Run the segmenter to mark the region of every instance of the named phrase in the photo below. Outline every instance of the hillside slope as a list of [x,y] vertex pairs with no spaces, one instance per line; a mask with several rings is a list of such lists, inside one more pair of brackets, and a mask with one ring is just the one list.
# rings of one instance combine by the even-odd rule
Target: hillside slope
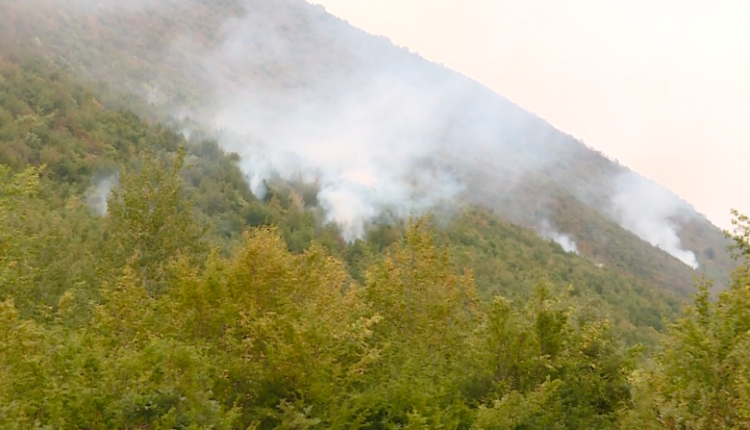
[[328,220],[340,222],[349,241],[364,234],[366,224],[386,208],[400,215],[459,199],[487,206],[508,219],[537,230],[550,225],[557,235],[568,235],[583,256],[646,283],[682,293],[691,292],[695,263],[722,282],[734,266],[726,253],[723,234],[673,194],[617,164],[475,82],[392,45],[387,39],[372,37],[327,14],[322,8],[297,0],[145,0],[133,3],[86,0],[37,0],[26,2],[0,1],[0,37],[8,51],[33,47],[77,75],[103,81],[146,97],[162,116],[191,117],[203,126],[221,130],[220,144],[241,156],[243,170],[255,195],[267,193],[264,180],[276,176],[289,180],[299,175],[319,185],[318,201]]
[[[298,183],[272,182],[263,201],[256,198],[243,178],[236,155],[223,152],[214,141],[197,139],[187,142],[184,137],[161,125],[149,125],[129,111],[105,108],[116,95],[96,92],[70,79],[56,67],[31,57],[18,62],[0,59],[0,165],[14,173],[31,166],[41,167],[41,192],[17,222],[32,229],[26,232],[32,243],[41,236],[47,250],[29,266],[41,265],[35,289],[10,291],[23,315],[43,313],[45,308],[55,308],[73,283],[84,302],[97,299],[99,289],[111,280],[99,273],[95,259],[113,251],[105,233],[109,222],[107,192],[118,185],[123,174],[144,164],[139,154],[151,150],[159,160],[174,156],[181,145],[187,145],[187,166],[182,174],[185,196],[194,200],[194,217],[211,230],[209,243],[228,251],[236,246],[244,228],[275,225],[292,253],[302,253],[316,242],[343,261],[352,279],[365,284],[365,272],[377,258],[402,239],[406,224],[386,222],[371,224],[364,239],[347,244],[336,225],[325,225],[321,211],[315,207],[315,190]],[[473,270],[478,290],[487,300],[498,294],[524,300],[542,279],[556,291],[565,294],[572,285],[572,294],[594,304],[597,309],[608,315],[630,342],[642,341],[653,344],[656,331],[664,329],[663,319],[673,319],[679,312],[680,300],[632,274],[599,266],[537,236],[532,230],[513,225],[487,210],[475,207],[462,209],[449,218],[435,218],[435,241],[452,253],[456,268]],[[3,227],[14,228],[16,222]]]
[[[148,124],[122,105],[150,111],[140,100],[82,86],[47,60],[4,53],[0,61],[0,410],[0,428],[150,429],[205,428],[233,430],[450,428],[455,429],[664,429],[701,423],[711,430],[745,422],[749,410],[746,393],[750,293],[747,261],[733,276],[733,285],[713,303],[703,285],[692,309],[659,338],[653,360],[642,360],[643,347],[627,343],[654,340],[662,317],[672,318],[678,302],[653,286],[594,264],[482,208],[471,207],[405,224],[383,217],[369,225],[365,240],[343,241],[343,230],[323,220],[314,185],[277,179],[267,183],[264,201],[257,200],[242,176],[237,155],[225,153],[215,142],[193,135],[190,140],[160,124]],[[748,258],[750,224],[741,216],[736,243]],[[279,227],[243,228],[271,222]]]

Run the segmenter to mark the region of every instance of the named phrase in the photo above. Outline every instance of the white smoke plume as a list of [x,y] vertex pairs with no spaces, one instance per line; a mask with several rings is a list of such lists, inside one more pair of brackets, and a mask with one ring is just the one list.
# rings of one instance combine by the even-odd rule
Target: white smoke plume
[[[439,156],[441,149],[436,137],[430,136],[429,130],[435,129],[436,109],[440,104],[408,88],[399,88],[398,81],[372,79],[361,91],[341,97],[332,104],[314,100],[308,104],[290,102],[281,112],[248,115],[257,98],[239,98],[220,112],[216,122],[221,128],[235,132],[238,140],[224,139],[225,145],[242,156],[242,167],[247,172],[253,192],[259,196],[264,196],[264,181],[274,172],[288,180],[299,174],[309,180],[316,180],[320,187],[318,199],[329,219],[342,225],[348,240],[363,236],[365,222],[373,219],[386,207],[396,210],[397,215],[419,214],[441,201],[456,198],[464,187],[459,178],[442,165]],[[263,141],[253,144],[247,136],[262,136]]]
[[540,235],[547,239],[552,240],[561,246],[565,252],[578,254],[577,245],[570,235],[560,233],[549,221],[545,220],[542,223],[540,230]]
[[[152,47],[144,37],[140,61],[158,66],[164,61],[170,76],[139,77],[138,91],[155,103],[163,102],[177,115],[220,130],[219,144],[241,156],[241,166],[255,195],[262,197],[269,178],[303,178],[320,184],[319,203],[329,219],[343,225],[347,240],[363,236],[366,224],[385,208],[398,216],[416,215],[457,197],[497,207],[525,174],[530,172],[548,177],[593,207],[607,205],[598,185],[587,191],[584,184],[604,180],[617,170],[609,164],[603,167],[581,143],[562,135],[550,125],[475,82],[438,65],[427,62],[403,49],[396,48],[386,38],[370,36],[325,13],[324,9],[299,0],[226,0],[208,5],[202,0],[141,0],[123,3],[112,0],[33,0],[38,1],[68,1],[101,14],[134,14],[138,23],[152,15],[196,17],[196,21],[174,26],[168,43]],[[619,184],[611,213],[620,225],[692,266],[696,264],[691,252],[682,249],[671,220],[676,208],[671,202],[652,202],[626,180]],[[601,176],[582,179],[570,173],[573,160],[586,160],[586,168]],[[575,249],[571,238],[561,234],[557,239],[567,249]],[[200,103],[175,102],[184,91]],[[233,16],[214,29],[216,16]],[[119,16],[104,21],[116,26],[121,20]],[[214,15],[203,19],[198,10]]]
[[113,187],[117,186],[119,182],[119,175],[115,173],[108,176],[93,179],[91,185],[85,194],[85,201],[92,213],[97,216],[102,217],[107,214],[108,204],[108,197]]
[[[329,17],[316,24],[315,33],[323,33],[338,61],[348,62],[346,72],[312,64],[302,71],[299,64],[307,53],[290,39],[290,34],[264,19],[267,15],[248,13],[244,18],[227,22],[222,30],[226,37],[220,48],[195,59],[198,69],[206,71],[214,93],[214,108],[207,121],[222,132],[221,144],[227,149],[239,154],[253,193],[261,198],[265,193],[265,183],[274,173],[283,179],[302,177],[320,184],[318,200],[328,219],[342,225],[346,239],[351,240],[363,236],[366,224],[387,208],[398,216],[419,215],[443,202],[453,200],[467,190],[463,175],[477,159],[491,162],[495,169],[515,170],[515,177],[529,169],[538,169],[554,156],[531,148],[509,160],[507,142],[523,140],[505,130],[523,126],[531,120],[513,114],[520,110],[471,81],[430,64],[406,52],[393,48],[387,40],[363,37],[344,23]],[[196,50],[189,38],[182,38],[172,46],[176,52],[192,52]],[[227,87],[242,72],[255,77],[242,80],[228,92]],[[269,69],[283,73],[288,79],[267,76],[260,72]]]
[[665,188],[632,172],[625,172],[615,179],[615,194],[612,199],[611,214],[620,225],[651,244],[660,248],[692,268],[697,269],[699,265],[695,255],[692,251],[684,249],[677,232],[676,219],[692,217],[695,211],[677,196]]

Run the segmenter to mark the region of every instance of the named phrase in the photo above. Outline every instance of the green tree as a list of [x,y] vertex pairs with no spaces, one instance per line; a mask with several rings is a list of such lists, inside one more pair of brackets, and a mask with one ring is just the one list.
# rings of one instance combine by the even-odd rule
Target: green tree
[[179,256],[187,256],[196,266],[203,260],[208,249],[205,240],[206,228],[197,223],[190,201],[183,197],[183,171],[186,152],[181,147],[168,164],[164,163],[150,150],[141,155],[139,169],[125,171],[120,177],[120,185],[113,189],[108,200],[109,233],[108,249],[115,263],[113,267],[124,267],[129,260],[149,294],[162,293],[168,280],[167,264]]
[[[490,391],[485,397],[492,399],[479,409],[477,428],[567,428],[615,428],[618,410],[628,406],[631,397],[627,377],[635,366],[638,348],[627,352],[616,338],[616,333],[605,318],[591,311],[589,307],[564,296],[552,296],[548,286],[543,281],[537,287],[531,299],[519,306],[501,297],[496,297],[488,310],[484,331],[482,352],[485,362],[486,379],[491,382]],[[507,415],[504,419],[495,419]]]
[[465,405],[462,399],[462,392],[467,382],[474,377],[471,346],[475,339],[474,327],[482,320],[482,313],[471,274],[457,275],[448,253],[433,243],[430,220],[425,218],[413,222],[407,231],[404,239],[367,271],[364,297],[383,319],[374,330],[374,340],[383,347],[382,358],[370,374],[366,398],[370,404],[361,407],[369,410],[369,418],[378,423],[375,428],[396,428],[400,425],[416,426],[420,428],[453,427],[466,424]]
[[743,265],[734,272],[732,286],[719,294],[717,300],[712,300],[709,291],[712,282],[703,279],[698,285],[698,291],[692,305],[686,309],[685,316],[672,325],[664,341],[663,351],[655,356],[653,366],[635,374],[639,402],[638,407],[623,417],[623,429],[638,424],[640,428],[669,429],[750,429],[750,321],[750,242],[750,219],[733,210],[735,230],[726,234],[733,239],[732,249],[736,258],[743,260]]

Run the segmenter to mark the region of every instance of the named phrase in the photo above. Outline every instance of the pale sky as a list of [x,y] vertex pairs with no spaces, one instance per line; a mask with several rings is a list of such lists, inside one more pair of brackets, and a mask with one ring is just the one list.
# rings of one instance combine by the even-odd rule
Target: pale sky
[[642,174],[672,189],[720,227],[729,228],[731,207],[750,214],[750,194],[744,186],[750,183],[750,82],[750,0],[310,0],[326,7],[328,11],[373,34],[382,35],[430,60],[441,63],[480,82],[551,122],[554,126],[582,140]]

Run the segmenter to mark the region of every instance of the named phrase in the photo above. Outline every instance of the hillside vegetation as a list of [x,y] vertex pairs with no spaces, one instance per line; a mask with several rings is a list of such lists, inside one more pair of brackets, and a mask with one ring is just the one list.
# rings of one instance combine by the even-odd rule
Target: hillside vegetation
[[[141,95],[151,104],[127,106],[141,116],[165,123],[173,116],[194,118],[200,128],[224,127],[250,135],[250,141],[265,141],[271,148],[290,137],[289,130],[307,130],[316,121],[333,134],[322,136],[333,140],[355,136],[364,138],[375,127],[397,127],[374,136],[378,141],[396,134],[412,134],[438,144],[423,163],[445,170],[464,185],[460,200],[490,208],[506,219],[536,230],[545,222],[573,238],[581,255],[625,276],[683,295],[690,293],[695,276],[704,271],[724,286],[734,265],[725,250],[728,243],[721,232],[685,203],[650,196],[665,191],[655,185],[643,185],[638,176],[476,83],[392,45],[387,39],[372,37],[327,14],[322,8],[297,0],[189,0],[185,1],[145,0],[134,3],[86,0],[37,0],[29,2],[1,1],[0,6],[0,40],[7,52],[35,50],[77,76]],[[625,200],[626,219],[650,214],[642,209],[669,200],[668,216],[648,220],[656,230],[674,229],[683,248],[694,253],[700,267],[697,272],[660,248],[652,246],[617,220],[623,207],[618,197],[624,182],[632,200]],[[424,127],[393,125],[412,108],[424,107],[438,122],[429,120]],[[217,142],[249,160],[257,149],[246,140],[216,137]],[[380,93],[392,98],[393,108],[380,109]],[[373,119],[350,118],[348,111],[368,113]],[[366,100],[352,105],[349,96]],[[277,119],[286,117],[297,119],[287,124]],[[241,163],[243,174],[253,169]],[[377,97],[367,91],[372,86]]]
[[[324,428],[581,429],[649,428],[744,429],[750,421],[749,368],[746,358],[750,301],[746,261],[718,302],[708,301],[708,284],[701,284],[694,306],[658,337],[661,316],[674,317],[677,302],[651,286],[583,259],[481,208],[464,208],[450,219],[424,218],[404,224],[374,223],[365,241],[344,242],[337,226],[324,223],[315,206],[315,189],[279,180],[261,202],[251,194],[238,168],[239,159],[208,140],[188,141],[164,126],[148,124],[125,109],[107,109],[101,100],[115,99],[114,93],[98,93],[73,81],[53,64],[31,57],[0,60],[0,412],[0,427],[11,429],[287,429]],[[747,219],[740,216],[735,241],[739,254],[750,249]],[[659,343],[647,361],[637,339]],[[111,192],[102,207],[102,186],[111,178]]]
[[[86,233],[87,229],[102,232],[98,217],[106,211],[106,185],[110,188],[121,182],[121,173],[140,166],[139,154],[150,150],[157,159],[168,158],[186,144],[188,168],[183,172],[184,196],[194,202],[194,216],[210,229],[210,242],[227,250],[246,227],[276,225],[293,253],[304,252],[315,240],[345,262],[351,275],[361,282],[372,259],[398,240],[405,230],[406,225],[384,222],[371,224],[367,238],[347,245],[335,224],[326,223],[315,203],[315,189],[300,183],[275,182],[262,202],[251,193],[242,175],[236,155],[224,153],[215,142],[204,140],[185,141],[184,137],[160,125],[149,125],[128,111],[106,109],[100,100],[115,97],[113,93],[98,95],[71,80],[55,66],[31,57],[21,63],[5,60],[0,62],[0,136],[3,142],[0,152],[0,163],[16,171],[32,166],[41,167],[42,195],[50,207],[39,206],[39,217],[59,217],[60,235],[64,235],[63,220],[75,221],[80,235],[94,240],[88,246],[107,246],[105,239]],[[661,330],[664,318],[672,318],[678,310],[678,300],[634,276],[627,276],[566,252],[556,243],[539,238],[534,232],[511,224],[486,209],[466,207],[437,223],[436,239],[451,251],[457,265],[474,270],[479,290],[486,298],[498,293],[524,296],[544,276],[560,291],[565,291],[572,282],[575,293],[609,304],[613,316],[622,324],[634,324],[629,329],[634,337],[649,338],[647,327]],[[72,265],[92,270],[96,265],[75,254],[62,253],[76,263],[61,260],[59,270],[64,271]],[[63,282],[43,303],[53,305],[65,289]],[[88,248],[81,254],[100,255],[104,250]],[[94,282],[95,272],[89,272],[89,282]],[[65,240],[58,238],[53,241],[61,245]]]
[[[705,272],[720,279],[719,286],[622,226],[612,208],[624,169],[472,82],[354,29],[317,8],[297,0],[173,0],[122,2],[83,0],[0,1],[0,429],[141,429],[665,429],[750,429],[750,219],[736,212],[736,228],[728,239],[699,215],[680,209],[674,216],[684,247],[695,251]],[[418,148],[426,139],[408,124],[424,120],[411,110],[431,89],[451,85],[461,89],[429,112],[442,119],[426,140],[441,142],[406,166],[431,179],[457,178],[464,187],[455,195],[442,193],[421,216],[406,217],[397,198],[364,221],[360,235],[331,214],[329,184],[321,177],[276,170],[258,178],[252,154],[258,147],[320,130],[299,119],[308,115],[345,134],[318,136],[352,138],[372,132],[362,114],[395,112],[406,118],[398,128],[388,114],[377,118],[397,145],[381,141],[388,151],[400,149],[399,132],[406,132]],[[378,111],[340,98],[374,81],[376,90],[414,98]],[[574,239],[577,253],[544,236],[543,222]],[[294,106],[307,103],[344,116],[331,120]],[[245,109],[256,114],[228,120],[221,131],[216,116],[233,116]],[[356,111],[353,117],[330,107],[339,103]],[[228,109],[234,95],[243,104]]]

